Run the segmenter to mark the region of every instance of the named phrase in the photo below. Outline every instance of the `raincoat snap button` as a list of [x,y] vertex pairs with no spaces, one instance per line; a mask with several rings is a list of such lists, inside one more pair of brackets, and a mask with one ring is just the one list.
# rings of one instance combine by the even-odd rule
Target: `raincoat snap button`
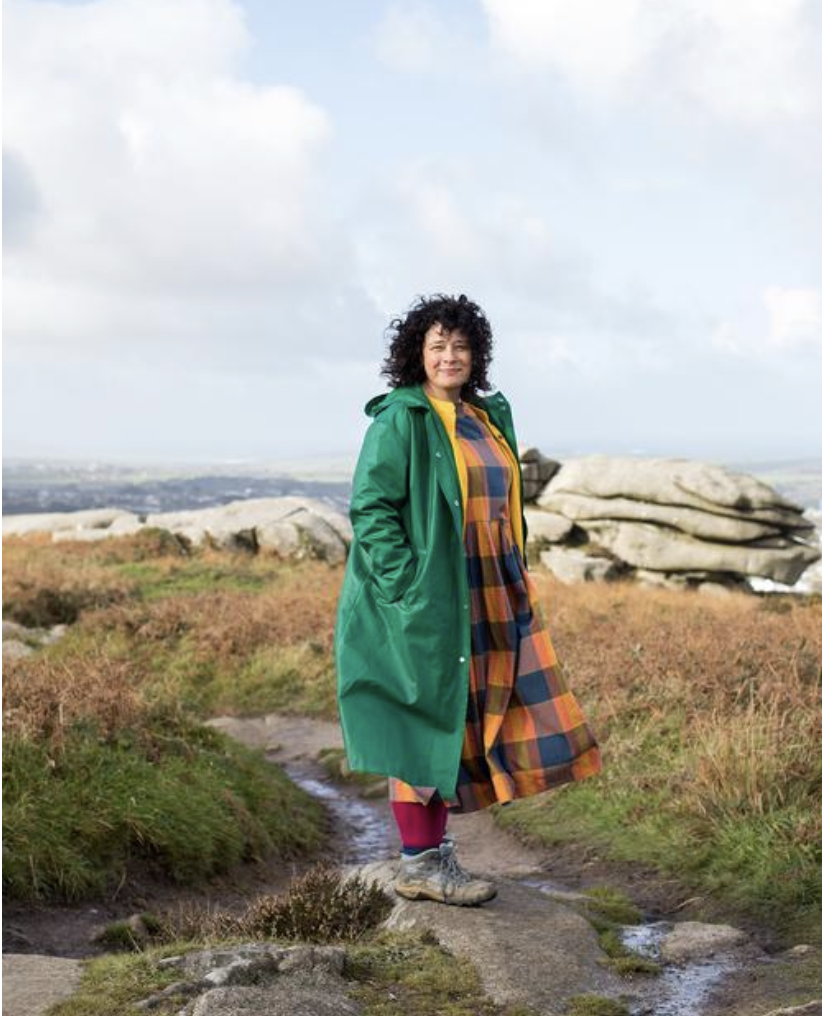
[[454,502],[452,502],[456,505],[459,505],[459,501],[458,499],[454,499]]
[[436,457],[440,458],[441,457],[441,453],[440,451],[436,451],[435,453]]
[[462,663],[466,662],[465,661],[465,657],[464,656],[460,656],[459,658],[459,662]]

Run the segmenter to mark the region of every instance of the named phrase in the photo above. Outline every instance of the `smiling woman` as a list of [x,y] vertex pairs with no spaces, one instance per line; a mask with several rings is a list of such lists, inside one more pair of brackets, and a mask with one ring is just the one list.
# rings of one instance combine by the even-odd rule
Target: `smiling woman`
[[395,333],[383,371],[394,390],[371,399],[364,409],[374,419],[366,434],[354,476],[350,513],[354,533],[339,601],[335,640],[340,715],[350,768],[389,775],[390,799],[404,848],[395,890],[408,898],[460,904],[479,904],[495,896],[495,886],[464,871],[456,860],[453,840],[444,834],[448,812],[466,813],[595,775],[602,767],[598,744],[560,670],[526,564],[526,529],[517,441],[507,400],[500,392],[484,398],[492,343],[491,329],[480,308],[465,296],[422,299],[406,316],[391,323]]
[[449,334],[439,322],[427,330],[423,344],[423,364],[427,379],[422,387],[435,398],[448,399],[450,393],[455,387],[458,391],[469,379],[471,371],[471,350],[470,341],[459,329]]

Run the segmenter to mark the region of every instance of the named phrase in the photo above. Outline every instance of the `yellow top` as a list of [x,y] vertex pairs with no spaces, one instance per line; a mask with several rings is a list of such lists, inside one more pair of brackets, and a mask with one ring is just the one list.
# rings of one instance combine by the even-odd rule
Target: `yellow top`
[[[493,424],[485,411],[472,403],[463,403],[485,423],[498,442],[511,467],[512,473],[512,481],[509,496],[509,515],[515,540],[524,560],[524,545],[522,525],[521,493],[519,479],[518,461],[514,450],[511,449],[501,431]],[[464,457],[456,433],[456,404],[450,400],[435,398],[426,391],[425,394],[442,419],[452,445],[461,489],[463,507],[467,501],[468,489],[467,470]],[[463,537],[465,528],[465,513],[463,509]]]

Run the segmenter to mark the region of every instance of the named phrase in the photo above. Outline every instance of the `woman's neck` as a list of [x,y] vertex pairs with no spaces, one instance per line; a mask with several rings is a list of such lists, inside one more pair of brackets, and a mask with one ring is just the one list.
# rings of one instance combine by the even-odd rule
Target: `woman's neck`
[[444,401],[449,401],[458,406],[462,401],[461,394],[461,388],[442,388],[427,381],[421,386],[425,392],[434,398]]

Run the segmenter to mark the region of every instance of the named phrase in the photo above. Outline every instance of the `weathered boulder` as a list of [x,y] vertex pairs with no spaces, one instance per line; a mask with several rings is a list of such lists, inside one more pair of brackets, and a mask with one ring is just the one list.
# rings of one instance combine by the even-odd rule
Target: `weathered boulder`
[[714,592],[725,594],[733,591],[750,593],[752,588],[749,582],[742,577],[731,573],[701,571],[661,572],[638,568],[632,572],[632,579],[639,584],[651,587],[673,589],[683,589],[696,588],[701,592]]
[[626,497],[639,501],[695,507],[711,512],[722,509],[731,514],[742,511],[759,513],[759,518],[783,524],[787,514],[801,525],[802,508],[785,498],[768,485],[747,474],[735,472],[715,464],[682,458],[645,458],[590,455],[566,461],[550,484],[550,491],[543,492],[545,496],[568,492],[603,498]]
[[618,577],[621,573],[617,562],[610,558],[595,556],[573,548],[553,547],[540,553],[540,561],[561,581],[569,583],[610,580]]
[[559,543],[569,535],[574,527],[574,522],[561,514],[551,511],[536,510],[528,507],[525,511],[526,522],[528,529],[528,543],[538,546],[548,543]]
[[746,544],[730,544],[699,540],[675,530],[664,530],[650,524],[601,520],[585,524],[586,531],[602,547],[606,548],[623,561],[635,567],[667,572],[700,570],[738,573],[742,575],[763,576],[787,584],[793,584],[810,564],[819,558],[819,553],[809,546],[780,537],[768,537]]
[[145,526],[137,515],[123,515],[114,519],[110,525],[105,527],[101,526],[88,528],[84,527],[73,529],[65,527],[54,531],[52,535],[53,542],[70,541],[84,541],[91,542],[110,538],[114,536],[123,536],[132,535]]
[[536,500],[544,486],[560,468],[560,463],[545,456],[535,447],[530,447],[520,452],[519,457],[522,471],[523,485],[523,499],[526,503]]
[[497,878],[498,896],[481,907],[453,907],[426,901],[411,902],[397,897],[392,888],[396,863],[377,861],[352,870],[365,880],[376,882],[397,901],[384,927],[400,929],[431,929],[442,944],[454,954],[468,958],[475,964],[487,994],[500,1005],[531,1006],[537,1013],[558,1015],[567,1012],[566,999],[582,990],[617,996],[625,988],[621,978],[602,963],[603,955],[592,925],[573,909],[547,896],[539,890],[508,879]]
[[233,547],[240,546],[265,547],[285,556],[313,555],[337,564],[345,559],[346,547],[351,538],[351,527],[347,517],[318,500],[298,497],[248,499],[210,508],[148,515],[145,523],[185,535],[197,546],[208,540],[220,546]]
[[11,620],[2,620],[2,653],[3,659],[13,659],[28,656],[43,646],[52,644],[65,635],[68,629],[68,624],[58,624],[48,628],[34,627],[28,627]]
[[344,561],[352,533],[348,517],[319,500],[300,497],[281,497],[242,500],[208,508],[149,514],[143,517],[115,509],[3,517],[3,535],[43,531],[51,532],[53,540],[98,540],[135,533],[147,527],[159,527],[180,536],[197,546],[208,542],[223,547],[266,548],[284,557],[312,556],[336,564]]
[[[529,545],[542,552],[541,561],[561,579],[570,582],[632,576],[638,583],[676,588],[695,587],[724,594],[733,589],[751,592],[748,577],[792,585],[816,562],[822,560],[815,521],[798,506],[758,479],[714,464],[679,458],[639,458],[592,455],[566,461],[545,485],[534,508],[528,509]],[[565,528],[556,519],[566,519]]]
[[178,970],[181,978],[161,991],[139,1002],[136,1007],[144,1011],[150,1011],[176,998],[190,1000],[182,1012],[190,1016],[233,1016],[241,1014],[260,1016],[358,1016],[362,1007],[347,996],[348,985],[342,975],[346,951],[340,946],[301,945],[283,946],[270,943],[248,943],[224,948],[206,949],[160,960],[158,966]]
[[115,508],[101,508],[70,512],[29,514],[2,516],[2,535],[23,535],[35,532],[48,532],[102,530],[108,530],[117,521],[137,520],[137,516],[130,512]]
[[[540,507],[548,512],[582,523],[604,520],[617,520],[656,523],[703,539],[724,542],[741,543],[769,536],[778,535],[784,530],[775,522],[759,521],[755,518],[742,514],[718,513],[681,506],[638,501],[625,497],[596,498],[574,493],[550,493],[546,490],[539,499]],[[798,522],[795,517],[791,519],[786,518],[784,527],[796,532],[811,533],[814,527],[810,521]]]

